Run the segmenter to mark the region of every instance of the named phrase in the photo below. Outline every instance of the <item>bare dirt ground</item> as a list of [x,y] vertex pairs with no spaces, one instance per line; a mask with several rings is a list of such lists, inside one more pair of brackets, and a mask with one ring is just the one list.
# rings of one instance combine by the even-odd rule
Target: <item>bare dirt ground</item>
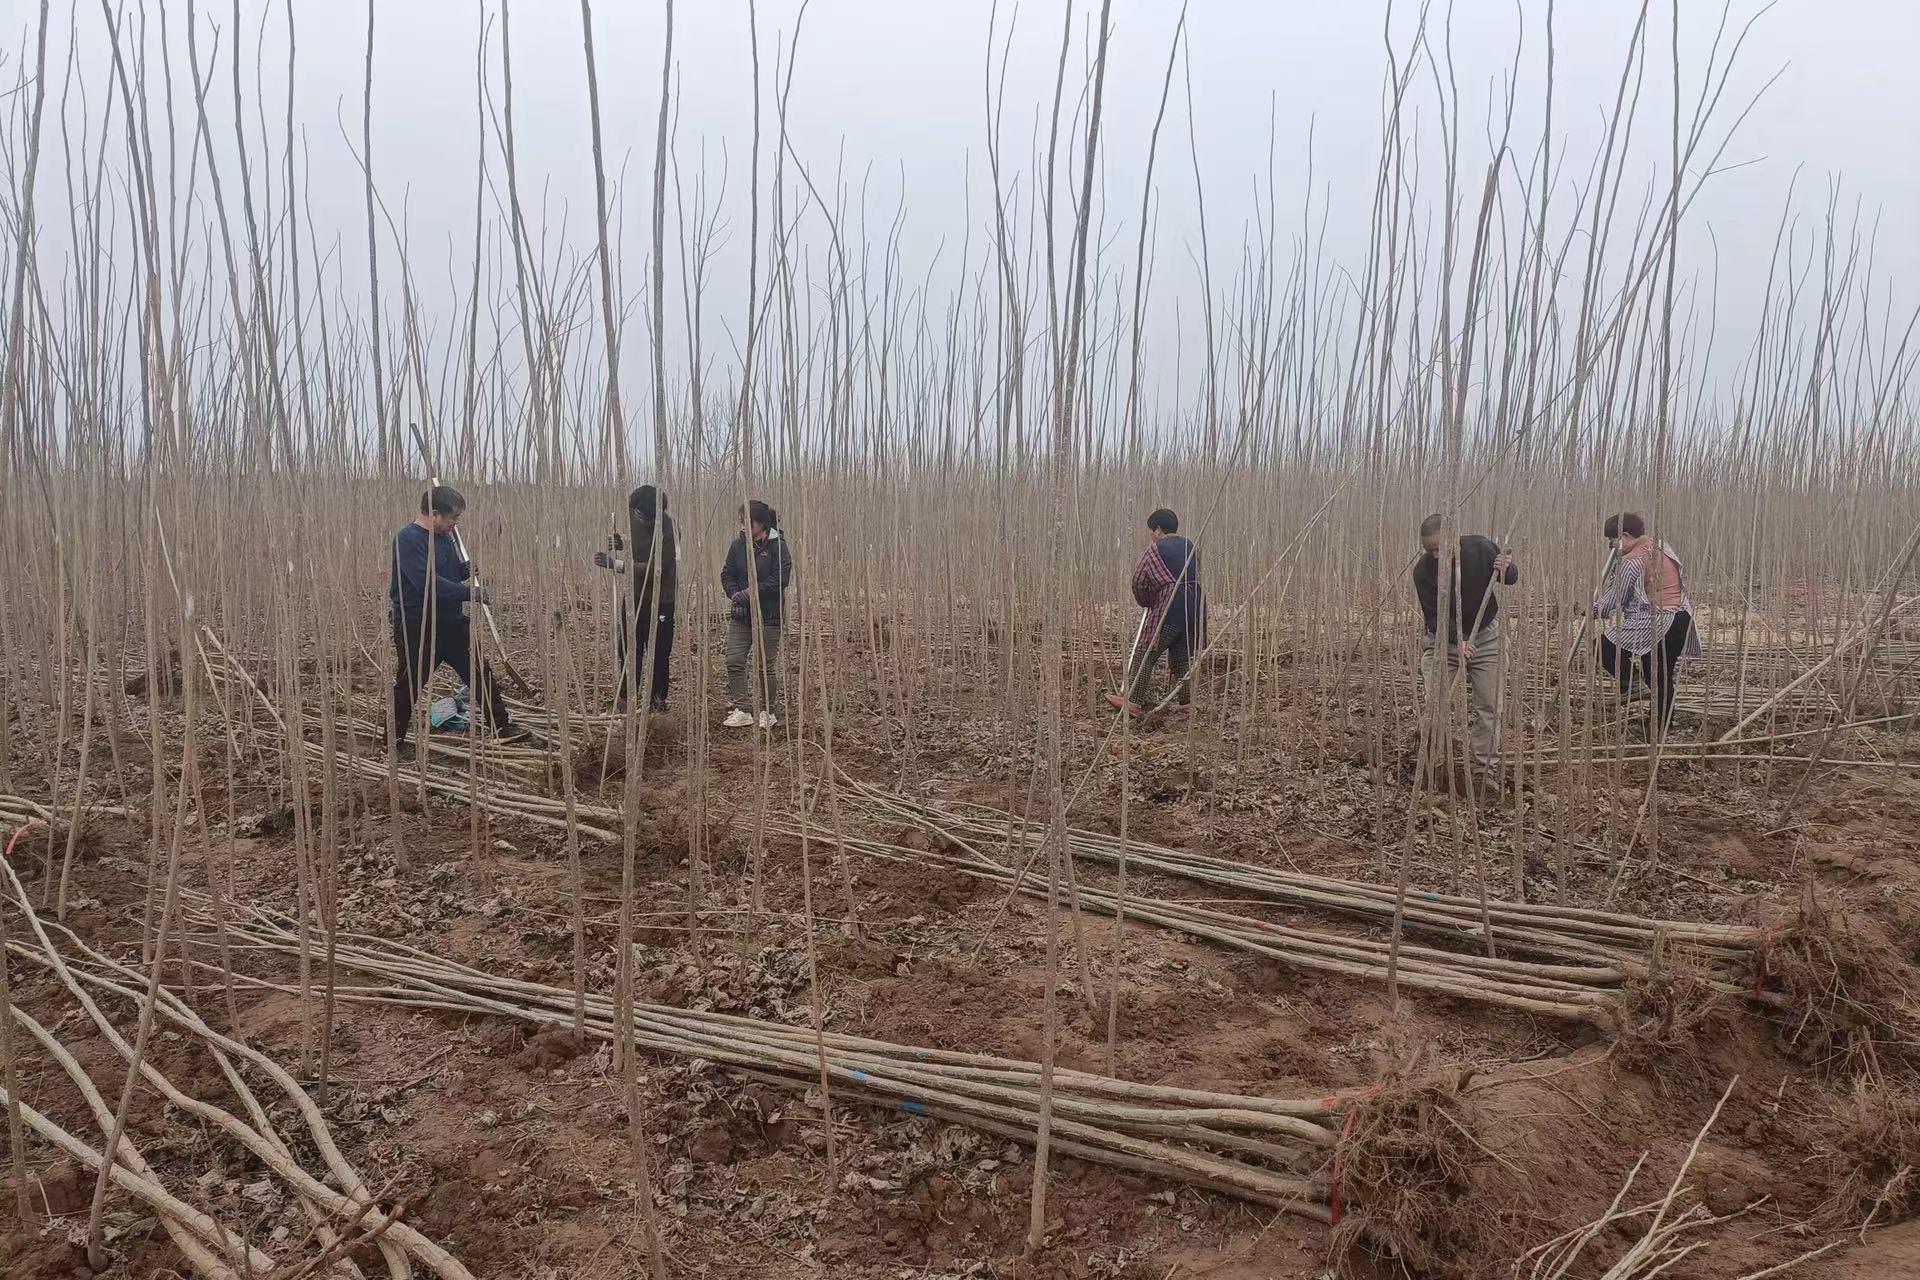
[[[1735,1280],[1845,1239],[1788,1273],[1814,1280],[1919,1275],[1920,1094],[1912,1092],[1920,796],[1900,772],[1822,775],[1797,816],[1775,811],[1798,774],[1759,764],[1665,772],[1656,862],[1627,869],[1617,906],[1672,918],[1807,923],[1769,952],[1753,983],[1781,1001],[1700,1000],[1681,980],[1640,994],[1613,1032],[1414,995],[1392,1005],[1379,985],[1287,970],[1133,923],[1113,964],[1111,921],[1088,917],[1094,972],[1081,972],[1063,920],[1060,1064],[1106,1072],[1106,991],[1122,984],[1115,1072],[1138,1081],[1280,1096],[1370,1095],[1391,1118],[1345,1171],[1348,1218],[1341,1228],[1061,1157],[1053,1170],[1048,1248],[1023,1257],[1032,1154],[1007,1140],[897,1112],[834,1103],[838,1177],[829,1185],[821,1100],[686,1059],[644,1060],[644,1122],[675,1275],[872,1278],[1059,1277],[1137,1280],[1509,1275],[1523,1251],[1600,1216],[1644,1155],[1630,1203],[1660,1198],[1728,1084],[1739,1078],[1692,1164],[1684,1199],[1723,1217],[1667,1276]],[[371,1181],[481,1277],[601,1280],[646,1275],[624,1104],[608,1046],[491,1018],[347,1003],[336,1010],[324,1107],[336,1134]],[[952,873],[851,858],[844,881],[817,856],[818,978],[829,1028],[901,1043],[1038,1058],[1045,969],[1044,910]],[[761,913],[750,910],[758,759],[748,738],[716,736],[709,766],[710,860],[702,936],[686,930],[687,825],[684,723],[648,759],[636,965],[645,1000],[808,1025],[810,1012],[797,844],[765,840]],[[411,870],[393,866],[383,785],[362,785],[341,840],[342,928],[397,939],[500,975],[570,985],[572,902],[560,832],[483,816],[476,848],[466,805],[435,799],[405,816]],[[1381,841],[1399,841],[1408,792],[1380,790],[1348,750],[1241,744],[1213,713],[1191,729],[1147,730],[1136,745],[1133,834],[1234,859],[1348,877],[1374,874]],[[839,761],[854,776],[931,795],[1021,809],[1007,743],[961,720],[922,724],[914,739],[844,715],[836,726]],[[301,1227],[245,1155],[143,1093],[131,1121],[142,1151],[197,1203],[267,1242]],[[145,819],[96,815],[86,823],[70,924],[93,943],[136,956],[149,894]],[[239,899],[291,908],[295,835],[263,777],[240,777],[234,805],[209,794],[208,845]],[[31,1143],[32,1196],[53,1221],[0,1236],[0,1273],[13,1280],[91,1275],[75,1242],[93,1180]],[[294,994],[241,989],[231,997],[237,1031],[308,1081],[316,1079],[319,1030]],[[585,845],[590,986],[611,989],[619,850]],[[112,1277],[185,1273],[151,1215],[118,1198],[109,1214]],[[1626,773],[1615,821],[1584,833],[1574,892],[1598,902],[1645,772]],[[44,1112],[84,1117],[77,1093],[40,1054],[21,1054],[22,1093]],[[125,1074],[110,1048],[74,1019],[58,1028],[110,1098]],[[154,1057],[213,1100],[227,1097],[217,1072],[162,1032]],[[1442,884],[1457,867],[1442,814],[1418,846],[1415,879]],[[51,1022],[61,1009],[44,971],[15,964],[15,1000]],[[1117,821],[1118,769],[1103,764],[1077,813],[1094,825]],[[794,754],[785,730],[773,740],[769,806],[789,801]],[[1092,705],[1076,713],[1077,770],[1093,758],[1107,721]],[[196,1004],[224,1025],[228,1000],[215,967],[197,972]],[[1490,850],[1511,848],[1511,811],[1480,814]],[[1383,1171],[1417,1195],[1369,1205],[1369,1178]],[[37,891],[46,850],[29,837],[14,862]],[[1137,892],[1198,898],[1195,886],[1140,877]],[[1610,1258],[1639,1231],[1603,1233],[1590,1257]],[[1507,853],[1488,857],[1493,892],[1507,893]],[[1536,861],[1528,892],[1550,893],[1553,869]],[[134,814],[145,768],[128,747]]]

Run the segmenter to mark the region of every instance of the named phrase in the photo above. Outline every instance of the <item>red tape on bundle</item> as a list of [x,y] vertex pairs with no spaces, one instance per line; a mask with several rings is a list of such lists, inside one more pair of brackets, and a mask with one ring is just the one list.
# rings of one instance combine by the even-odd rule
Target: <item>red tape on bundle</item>
[[34,827],[45,825],[41,818],[31,818],[14,830],[7,843],[4,855],[0,855],[0,859],[10,863],[14,846],[23,834]]
[[1338,1226],[1342,1215],[1342,1194],[1341,1187],[1343,1160],[1341,1145],[1350,1136],[1356,1122],[1359,1104],[1371,1099],[1380,1093],[1386,1082],[1381,1080],[1362,1088],[1328,1096],[1322,1099],[1322,1106],[1330,1110],[1343,1100],[1351,1101],[1354,1105],[1347,1113],[1334,1154],[1331,1174],[1330,1197],[1331,1225]]
[[1330,1191],[1330,1225],[1338,1226],[1342,1218],[1342,1194],[1343,1146],[1353,1129],[1358,1114],[1357,1108],[1348,1112],[1333,1157]]

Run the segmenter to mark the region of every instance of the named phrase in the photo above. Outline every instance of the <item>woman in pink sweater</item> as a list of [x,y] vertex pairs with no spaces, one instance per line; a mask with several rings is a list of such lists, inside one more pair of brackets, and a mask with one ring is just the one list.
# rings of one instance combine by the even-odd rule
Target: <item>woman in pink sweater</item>
[[1669,544],[1648,539],[1644,516],[1630,512],[1607,517],[1603,534],[1618,546],[1618,560],[1592,604],[1595,618],[1619,615],[1604,631],[1601,644],[1602,664],[1617,678],[1623,703],[1633,698],[1636,668],[1651,691],[1657,710],[1649,730],[1663,734],[1671,718],[1676,666],[1682,657],[1699,658],[1702,653],[1682,563]]

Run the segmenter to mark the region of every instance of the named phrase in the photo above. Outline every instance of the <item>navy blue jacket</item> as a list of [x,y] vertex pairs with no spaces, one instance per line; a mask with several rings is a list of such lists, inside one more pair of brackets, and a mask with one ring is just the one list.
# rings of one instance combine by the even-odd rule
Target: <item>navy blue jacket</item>
[[[465,623],[460,606],[471,599],[470,566],[458,553],[453,535],[434,535],[416,522],[410,522],[395,535],[390,572],[390,605],[410,619],[420,619],[426,614],[427,582],[431,576],[436,627]],[[433,572],[428,575],[428,543],[432,542]]]
[[[755,543],[752,557],[753,567],[751,580],[757,587],[762,623],[767,626],[782,626],[782,599],[784,590],[791,580],[792,562],[785,538],[773,529],[765,541]],[[731,603],[731,616],[738,620],[747,620],[750,616],[746,593],[749,589],[747,541],[744,535],[736,535],[726,555],[721,575],[721,584]]]
[[1191,635],[1197,637],[1202,629],[1204,606],[1200,580],[1200,559],[1196,549],[1186,537],[1176,534],[1157,541],[1155,547],[1177,584],[1167,606],[1167,627],[1182,627]]
[[1170,636],[1185,633],[1191,643],[1201,643],[1204,626],[1204,600],[1200,582],[1200,563],[1197,551],[1185,536],[1172,535],[1155,540],[1144,552],[1133,577],[1132,590],[1137,603],[1149,611],[1142,637],[1157,635]]

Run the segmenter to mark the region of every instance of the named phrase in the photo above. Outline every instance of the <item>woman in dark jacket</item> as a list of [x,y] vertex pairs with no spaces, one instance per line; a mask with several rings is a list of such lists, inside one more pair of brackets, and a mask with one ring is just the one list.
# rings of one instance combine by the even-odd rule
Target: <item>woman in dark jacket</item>
[[621,548],[595,554],[595,564],[617,573],[633,573],[634,608],[622,633],[623,649],[632,652],[631,676],[623,660],[618,705],[624,710],[631,680],[633,688],[647,688],[650,708],[657,711],[666,709],[670,678],[670,661],[676,629],[677,539],[674,524],[667,512],[667,497],[652,485],[641,485],[629,495],[630,540],[623,556]]
[[[730,611],[726,651],[726,667],[732,708],[723,723],[728,727],[774,727],[781,692],[777,660],[783,624],[783,593],[792,578],[791,555],[777,525],[777,513],[765,502],[755,499],[741,514],[749,530],[734,538],[721,571],[721,585],[728,598]],[[754,613],[757,600],[760,656],[755,679],[749,683],[748,666],[756,641]]]

